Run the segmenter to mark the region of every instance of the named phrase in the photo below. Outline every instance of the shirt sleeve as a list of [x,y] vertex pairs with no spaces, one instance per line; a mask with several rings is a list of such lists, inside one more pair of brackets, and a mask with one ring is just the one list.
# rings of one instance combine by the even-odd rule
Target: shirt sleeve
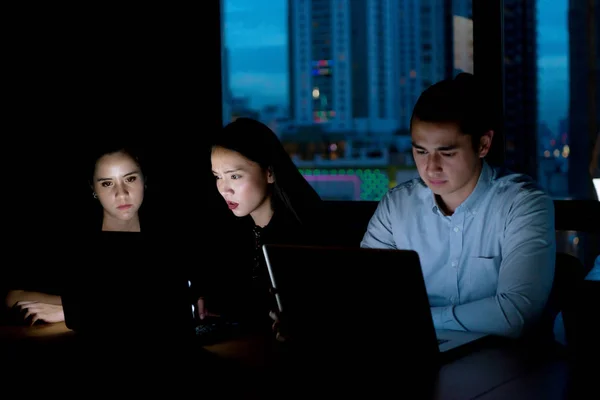
[[587,275],[585,279],[587,280],[596,281],[600,281],[600,254],[596,259],[594,265],[592,269]]
[[395,239],[394,241],[392,226],[392,203],[389,192],[388,192],[379,203],[374,214],[370,220],[360,245],[363,248],[396,249]]

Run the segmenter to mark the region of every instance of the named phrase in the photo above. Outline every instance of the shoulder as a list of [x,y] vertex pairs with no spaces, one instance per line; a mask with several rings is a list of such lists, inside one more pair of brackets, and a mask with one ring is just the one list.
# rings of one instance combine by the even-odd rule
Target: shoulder
[[537,183],[534,179],[527,175],[513,172],[505,168],[495,168],[492,180],[492,195],[497,201],[509,206],[508,211],[510,212],[521,211],[525,212],[535,210],[545,210],[549,212],[553,212],[554,208],[553,200]]
[[403,203],[409,201],[419,201],[431,195],[430,190],[420,178],[416,178],[404,182],[392,188],[386,193],[382,199],[382,201],[394,203]]

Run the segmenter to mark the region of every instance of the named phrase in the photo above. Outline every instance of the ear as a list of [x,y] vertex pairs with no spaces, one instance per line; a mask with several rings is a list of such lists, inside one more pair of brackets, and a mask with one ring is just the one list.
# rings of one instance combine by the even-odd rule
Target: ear
[[479,158],[484,158],[489,152],[491,147],[494,134],[494,130],[490,130],[482,135],[480,139],[480,141],[478,153]]
[[275,178],[272,167],[268,167],[267,170],[267,181],[270,185],[271,184],[275,182]]

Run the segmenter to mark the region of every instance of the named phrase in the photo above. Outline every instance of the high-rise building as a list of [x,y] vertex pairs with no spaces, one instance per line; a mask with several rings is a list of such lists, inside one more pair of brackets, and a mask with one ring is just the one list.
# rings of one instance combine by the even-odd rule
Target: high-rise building
[[514,171],[529,174],[532,178],[537,178],[538,154],[537,138],[538,118],[538,99],[537,34],[536,1],[504,0],[504,38],[505,104],[504,115],[505,161],[508,167]]
[[299,126],[318,124],[325,130],[376,134],[380,135],[391,134],[401,129],[407,129],[414,104],[425,87],[445,77],[444,11],[432,0],[289,0],[289,62],[291,119]]

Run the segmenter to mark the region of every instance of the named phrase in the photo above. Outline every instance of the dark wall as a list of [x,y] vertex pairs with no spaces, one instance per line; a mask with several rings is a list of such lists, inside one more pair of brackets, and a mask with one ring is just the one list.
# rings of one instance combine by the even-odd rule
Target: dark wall
[[[207,194],[207,184],[213,184],[208,169],[207,138],[221,126],[220,72],[220,41],[217,16],[218,1],[202,3],[204,10],[183,6],[132,6],[104,7],[80,5],[75,9],[63,10],[58,8],[17,10],[11,14],[12,25],[8,27],[8,48],[3,54],[4,80],[2,89],[8,101],[4,114],[0,166],[4,176],[2,188],[2,224],[9,237],[5,243],[9,249],[7,255],[18,255],[20,259],[9,268],[2,268],[2,275],[31,265],[40,270],[51,269],[42,248],[62,247],[73,253],[78,251],[79,230],[93,221],[91,192],[87,184],[87,151],[103,141],[118,139],[132,140],[144,145],[150,156],[151,183],[148,195],[154,214],[164,214],[161,223],[166,229],[164,241],[175,242],[193,227],[206,223],[206,208],[216,200]],[[89,255],[80,255],[82,268]]]

